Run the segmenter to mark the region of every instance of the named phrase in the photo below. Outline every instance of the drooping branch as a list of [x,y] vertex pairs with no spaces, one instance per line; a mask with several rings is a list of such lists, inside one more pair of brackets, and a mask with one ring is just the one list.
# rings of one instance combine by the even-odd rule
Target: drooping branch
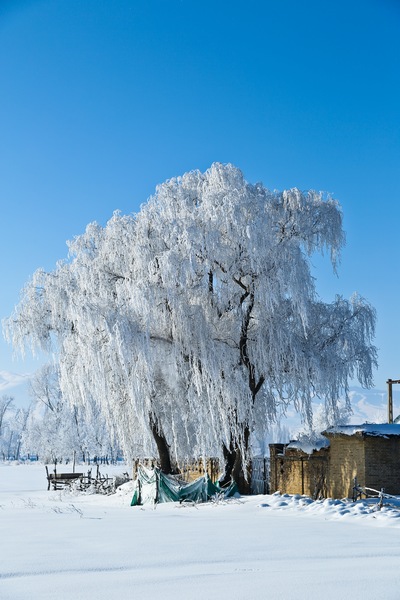
[[292,402],[304,415],[311,415],[311,392],[334,403],[355,374],[362,384],[370,384],[376,356],[372,341],[375,319],[371,306],[354,303],[351,320],[346,302],[333,307],[317,301],[309,257],[315,252],[330,251],[334,267],[344,240],[341,213],[337,203],[315,192],[288,191],[271,193],[260,184],[250,185],[236,167],[216,163],[206,172],[193,171],[159,186],[155,194],[134,217],[114,215],[104,228],[94,223],[70,244],[70,258],[49,274],[39,271],[25,290],[21,301],[4,328],[15,345],[59,352],[62,391],[72,404],[86,408],[93,401],[104,424],[120,438],[125,452],[147,452],[154,440],[166,456],[170,448],[174,457],[220,452],[235,454],[233,464],[245,466],[250,446],[249,437],[253,422],[265,429],[280,405]]

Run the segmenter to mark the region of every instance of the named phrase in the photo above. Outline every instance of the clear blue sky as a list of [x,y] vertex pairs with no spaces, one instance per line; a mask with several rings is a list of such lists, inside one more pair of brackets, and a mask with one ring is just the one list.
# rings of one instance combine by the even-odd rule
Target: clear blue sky
[[[243,170],[246,179],[277,190],[294,186],[329,191],[342,203],[347,239],[338,278],[331,276],[328,261],[316,261],[319,292],[325,300],[359,291],[378,310],[377,342],[380,366],[374,378],[380,389],[388,377],[400,378],[400,278],[399,267],[400,195],[400,3],[396,0],[337,0],[333,2],[286,0],[217,0],[1,0],[0,5],[0,269],[1,277],[0,318],[8,316],[18,301],[20,289],[37,268],[54,269],[57,260],[67,256],[65,241],[82,232],[89,221],[105,224],[116,208],[125,213],[137,212],[159,182],[194,168],[205,170],[214,161],[231,162]],[[0,341],[0,371],[28,372],[34,367],[32,361],[12,361],[12,348]]]

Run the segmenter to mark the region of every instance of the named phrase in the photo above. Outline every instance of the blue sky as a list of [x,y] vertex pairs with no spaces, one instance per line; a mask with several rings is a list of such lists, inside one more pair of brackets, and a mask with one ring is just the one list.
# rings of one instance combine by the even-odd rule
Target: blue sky
[[[0,271],[1,275],[0,318],[8,316],[18,301],[20,289],[39,266],[50,271],[67,252],[65,241],[81,233],[91,220],[105,224],[116,208],[125,213],[137,212],[159,182],[194,168],[205,170],[215,161],[230,162],[241,168],[249,182],[261,181],[272,190],[294,187],[329,191],[342,204],[347,241],[337,279],[331,273],[328,260],[315,260],[319,291],[324,300],[358,291],[374,305],[378,313],[377,338],[380,368],[375,375],[375,386],[383,389],[387,377],[400,378],[399,316],[400,146],[400,3],[396,0],[310,1],[160,0],[3,0],[0,5]],[[12,359],[12,348],[0,341],[0,371],[31,372],[37,363]]]

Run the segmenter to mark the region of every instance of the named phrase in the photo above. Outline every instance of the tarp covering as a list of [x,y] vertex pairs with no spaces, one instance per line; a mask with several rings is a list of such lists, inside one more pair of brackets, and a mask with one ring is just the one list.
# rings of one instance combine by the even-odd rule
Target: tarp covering
[[131,503],[132,506],[147,504],[153,504],[165,502],[205,502],[214,496],[221,495],[225,498],[231,497],[238,491],[235,483],[233,482],[227,487],[221,488],[218,483],[214,484],[207,474],[190,483],[185,482],[176,477],[162,473],[159,468],[149,469],[139,465],[135,482],[134,492]]

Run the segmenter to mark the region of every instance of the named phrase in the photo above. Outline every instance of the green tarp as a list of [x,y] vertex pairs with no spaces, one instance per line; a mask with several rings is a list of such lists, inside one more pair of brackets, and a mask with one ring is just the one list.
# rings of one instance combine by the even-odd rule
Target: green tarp
[[141,505],[151,503],[153,504],[165,502],[205,502],[214,496],[221,495],[225,498],[232,497],[237,491],[237,485],[233,482],[227,487],[221,488],[218,483],[214,484],[211,480],[208,475],[201,477],[190,483],[187,483],[173,476],[162,473],[160,468],[148,469],[140,465],[138,469],[131,506]]

